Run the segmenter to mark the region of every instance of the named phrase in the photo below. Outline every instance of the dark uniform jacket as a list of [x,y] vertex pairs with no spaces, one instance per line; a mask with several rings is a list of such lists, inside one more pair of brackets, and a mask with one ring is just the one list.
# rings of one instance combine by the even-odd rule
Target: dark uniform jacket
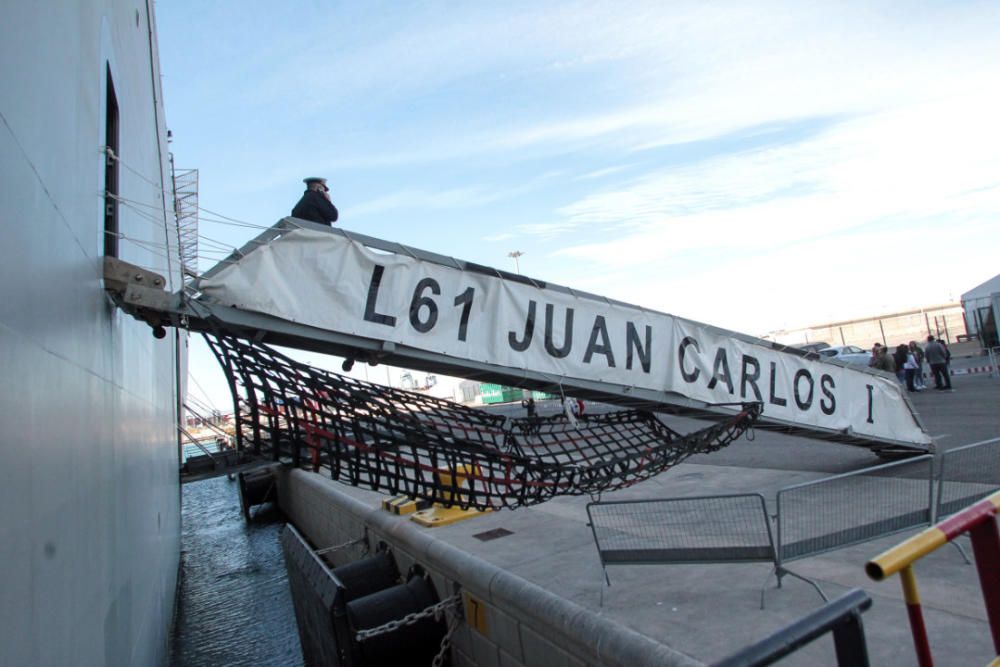
[[307,189],[302,197],[292,210],[292,217],[330,225],[338,219],[338,212],[335,206],[321,192]]

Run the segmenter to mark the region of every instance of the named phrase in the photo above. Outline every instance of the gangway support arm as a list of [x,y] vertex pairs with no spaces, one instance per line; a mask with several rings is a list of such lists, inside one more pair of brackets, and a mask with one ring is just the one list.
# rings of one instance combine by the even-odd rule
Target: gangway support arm
[[165,290],[166,282],[164,276],[114,257],[104,257],[104,286],[118,306],[138,319],[146,322],[152,327],[157,338],[162,338],[165,333],[163,327],[169,325],[177,325],[181,307],[181,294],[171,294]]

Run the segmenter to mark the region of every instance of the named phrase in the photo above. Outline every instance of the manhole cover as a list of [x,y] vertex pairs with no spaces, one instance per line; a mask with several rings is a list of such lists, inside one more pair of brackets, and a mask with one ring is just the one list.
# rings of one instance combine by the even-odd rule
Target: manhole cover
[[473,537],[482,541],[489,541],[504,537],[513,534],[513,532],[503,528],[498,528],[473,535]]

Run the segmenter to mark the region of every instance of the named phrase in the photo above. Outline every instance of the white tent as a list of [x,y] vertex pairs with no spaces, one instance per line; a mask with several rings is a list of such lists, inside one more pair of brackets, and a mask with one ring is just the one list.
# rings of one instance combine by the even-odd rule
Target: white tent
[[963,302],[968,302],[977,299],[988,298],[995,293],[1000,292],[1000,273],[992,278],[977,286],[971,290],[962,294],[961,298]]
[[996,324],[1000,319],[1000,274],[995,276],[962,295],[962,302],[969,334],[982,336],[980,329],[982,328],[982,334],[994,339],[996,335]]

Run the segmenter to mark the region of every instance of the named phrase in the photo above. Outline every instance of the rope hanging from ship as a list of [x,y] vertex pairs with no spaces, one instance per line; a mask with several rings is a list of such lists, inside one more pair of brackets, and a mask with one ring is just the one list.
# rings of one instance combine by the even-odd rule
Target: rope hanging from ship
[[332,478],[352,485],[449,506],[484,510],[534,505],[561,495],[593,495],[630,486],[660,473],[692,455],[716,451],[735,440],[754,424],[762,409],[758,403],[744,403],[732,417],[685,435],[666,426],[651,411],[629,410],[578,418],[573,423],[565,417],[508,418],[414,392],[392,388],[319,369],[296,361],[263,344],[221,334],[204,335],[226,373],[234,397],[238,445],[262,457],[291,462],[295,466],[329,473]]

